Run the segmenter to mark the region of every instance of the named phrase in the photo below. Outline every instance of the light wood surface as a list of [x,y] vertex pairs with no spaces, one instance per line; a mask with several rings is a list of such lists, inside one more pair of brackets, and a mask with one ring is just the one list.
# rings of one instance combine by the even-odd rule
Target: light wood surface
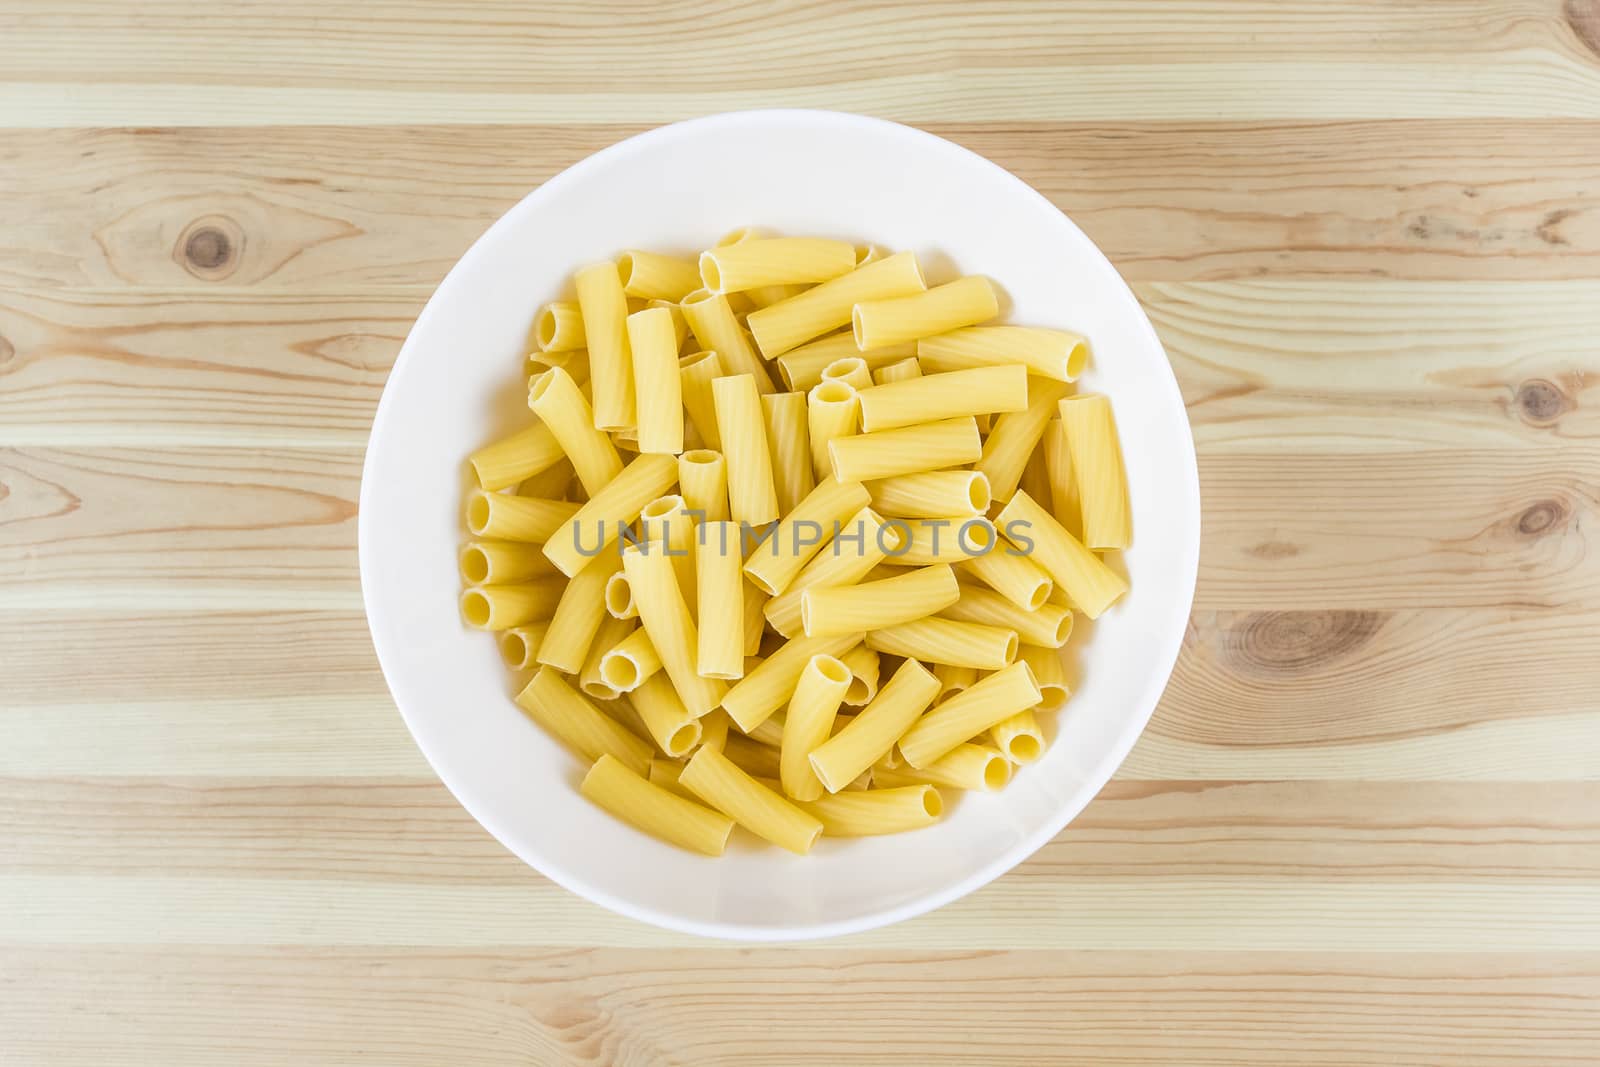
[[[1286,3],[645,5],[225,3],[12,0],[0,12],[0,984],[0,1063],[11,1064],[1009,1064],[1593,1064],[1600,1028],[1600,11],[1595,0]],[[1134,285],[1172,356],[1199,445],[1206,515],[1200,583],[1184,653],[1150,729],[1104,794],[1032,860],[971,897],[911,923],[823,944],[751,949],[689,939],[611,916],[534,875],[479,829],[430,773],[386,695],[361,615],[354,542],[361,449],[388,367],[431,288],[481,230],[529,189],[594,150],[662,120],[757,105],[833,106],[921,124],[1012,168],[1076,219]]]

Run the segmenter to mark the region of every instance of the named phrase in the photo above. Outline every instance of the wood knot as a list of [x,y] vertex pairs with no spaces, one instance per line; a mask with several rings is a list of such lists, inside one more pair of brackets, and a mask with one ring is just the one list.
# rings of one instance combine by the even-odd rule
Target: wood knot
[[1262,612],[1246,616],[1229,634],[1228,647],[1241,666],[1256,673],[1275,674],[1299,672],[1318,667],[1353,653],[1372,639],[1382,625],[1383,617],[1377,612],[1345,610]]
[[1552,425],[1570,406],[1565,395],[1554,383],[1541,379],[1531,379],[1521,384],[1516,390],[1516,404],[1524,420],[1535,425]]
[[1535,537],[1564,524],[1568,516],[1567,506],[1560,500],[1549,499],[1537,502],[1520,513],[1516,520],[1516,530],[1526,536]]
[[15,349],[11,342],[4,336],[0,334],[0,368],[10,362],[15,356]]
[[1600,58],[1600,0],[1565,0],[1564,9],[1564,17],[1579,42],[1596,56]]
[[218,216],[208,216],[192,221],[181,234],[174,252],[174,259],[191,274],[202,279],[214,281],[228,277],[238,268],[243,250],[244,236],[241,228],[230,219]]

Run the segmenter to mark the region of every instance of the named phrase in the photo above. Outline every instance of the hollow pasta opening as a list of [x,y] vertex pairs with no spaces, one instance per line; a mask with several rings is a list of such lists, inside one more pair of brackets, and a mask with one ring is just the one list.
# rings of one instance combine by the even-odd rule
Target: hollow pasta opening
[[617,259],[617,266],[621,285],[625,288],[631,284],[634,264],[631,253],[624,253]]
[[1065,644],[1071,635],[1073,623],[1073,613],[1069,611],[1063,611],[1062,616],[1057,625],[1053,637],[1053,644],[1058,648]]
[[480,492],[473,495],[469,501],[467,512],[467,519],[469,530],[476,535],[482,535],[486,529],[490,518],[490,504],[486,495]]
[[713,466],[723,458],[718,452],[705,449],[696,449],[681,453],[680,462],[701,466]]
[[990,790],[998,790],[1007,784],[1012,774],[1011,764],[1005,759],[995,756],[989,759],[984,767],[983,778],[985,789]]
[[811,398],[816,402],[830,404],[847,403],[855,397],[856,393],[854,387],[845,382],[834,379],[829,379],[814,387],[811,393]]
[[975,513],[983,514],[989,507],[991,502],[991,487],[986,475],[981,472],[974,472],[967,485],[967,498],[970,506]]
[[819,672],[825,680],[836,685],[849,683],[853,676],[849,668],[841,661],[835,657],[829,656],[821,656],[814,660]]
[[1007,665],[1014,663],[1019,651],[1019,640],[1018,636],[1014,631],[1008,634],[1005,649],[1005,661]]
[[641,511],[641,519],[658,519],[673,515],[681,511],[684,507],[684,501],[681,495],[670,495],[657,498],[646,505]]
[[852,331],[854,340],[858,350],[867,350],[864,341],[864,327],[859,303],[852,308]]
[[867,365],[864,360],[859,357],[844,357],[829,364],[822,372],[822,380],[826,382],[845,379],[859,370],[866,371]]
[[606,609],[614,618],[629,618],[633,609],[633,599],[630,585],[625,575],[618,572],[609,578],[605,587],[604,596]]
[[613,654],[608,652],[602,659],[600,667],[600,675],[607,684],[621,692],[629,692],[636,688],[640,681],[638,663],[624,653]]
[[932,787],[927,787],[923,792],[922,800],[924,811],[931,817],[937,817],[941,814],[943,805],[942,797],[938,790]]
[[1008,743],[1008,754],[1013,761],[1021,763],[1031,762],[1037,759],[1041,753],[1041,745],[1039,739],[1030,734],[1018,734],[1010,739]]
[[722,281],[717,263],[713,254],[709,252],[701,253],[699,261],[699,268],[702,280],[707,290],[718,291],[722,288]]
[[1068,353],[1066,359],[1066,374],[1069,380],[1076,379],[1084,370],[1088,356],[1088,349],[1085,342],[1079,340]]
[[1028,601],[1028,610],[1038,610],[1046,603],[1053,589],[1053,583],[1048,580],[1041,580],[1030,595]]
[[505,631],[500,635],[499,644],[502,656],[507,665],[513,669],[522,669],[526,664],[529,657],[528,645],[522,634],[512,631]]
[[553,379],[553,368],[537,375],[530,380],[528,397],[530,405],[540,400],[550,386]]
[[473,589],[465,591],[462,596],[462,608],[464,617],[469,624],[475,627],[482,628],[488,626],[491,616],[491,607],[488,597],[480,590]]
[[702,731],[702,725],[697,721],[692,721],[682,725],[673,731],[667,740],[666,751],[669,756],[677,757],[685,754],[700,742]]
[[544,305],[536,315],[535,328],[535,342],[542,351],[555,342],[557,330],[556,314],[552,306]]
[[468,545],[463,549],[461,557],[461,567],[463,576],[469,584],[482,584],[489,579],[490,564],[487,554],[479,545]]

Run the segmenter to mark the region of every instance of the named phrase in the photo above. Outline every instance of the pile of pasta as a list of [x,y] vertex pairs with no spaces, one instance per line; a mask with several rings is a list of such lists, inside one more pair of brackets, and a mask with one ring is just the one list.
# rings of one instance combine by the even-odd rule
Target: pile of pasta
[[1084,337],[1063,330],[987,324],[999,313],[995,288],[981,275],[929,287],[915,256],[837,241],[735,232],[695,260],[635,250],[575,272],[575,297],[538,308],[526,357],[533,425],[472,454],[461,606],[467,624],[496,632],[508,666],[533,673],[515,699],[528,715],[589,765],[580,792],[642,831],[701,853],[721,855],[734,825],[799,854],[823,835],[860,836],[912,830],[938,821],[946,805],[939,789],[997,791],[1046,748],[1038,713],[1058,709],[1070,694],[1061,656],[1076,612],[1098,618],[1129,586],[1099,555],[1129,546],[1130,518],[1121,454],[1109,400],[1073,391],[1089,355]]

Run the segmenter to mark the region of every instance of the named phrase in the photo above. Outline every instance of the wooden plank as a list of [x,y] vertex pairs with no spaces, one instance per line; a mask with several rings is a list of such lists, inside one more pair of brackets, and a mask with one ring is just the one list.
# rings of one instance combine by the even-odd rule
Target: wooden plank
[[[1594,881],[1600,874],[1600,782],[1558,784],[1137,782],[1114,782],[1059,836],[1007,877],[1034,886],[1063,886],[1081,879],[1307,878],[1330,882],[1440,883]],[[287,779],[149,778],[0,779],[0,830],[9,844],[0,866],[5,875],[283,879],[463,886],[528,884],[528,868],[478,827],[441,784],[428,779],[348,779],[306,774]]]
[[[1076,879],[1060,884],[1007,877],[923,917],[832,942],[839,947],[971,950],[1028,948],[1114,950],[1348,952],[1600,952],[1600,884],[1568,881],[1340,881],[1249,876],[1240,878]],[[654,928],[615,915],[531,874],[524,883],[474,885],[244,877],[215,873],[208,877],[138,876],[103,878],[40,874],[0,875],[0,893],[12,904],[0,914],[0,944],[57,945],[105,944],[382,945],[475,948],[523,945],[640,947],[700,944],[700,939]]]
[[1340,954],[1296,956],[1235,952],[861,952],[828,947],[729,952],[701,944],[689,949],[549,951],[507,950],[167,948],[24,949],[7,952],[0,1020],[16,1063],[212,1065],[219,1047],[242,1066],[299,1062],[471,1067],[511,1063],[809,1067],[831,1061],[882,1067],[907,1063],[1032,1065],[1050,1062],[1281,1065],[1290,1047],[1297,1063],[1329,1066],[1379,1062],[1396,1067],[1548,1067],[1588,1063],[1600,1038],[1595,989],[1600,960],[1584,956]]
[[[1103,118],[1093,122],[931,127],[1016,172],[1076,220],[1132,281],[1179,281],[1322,276],[1507,280],[1594,278],[1600,274],[1600,192],[1589,178],[1600,147],[1600,121],[1499,122],[1117,123]],[[78,286],[210,290],[220,286],[329,287],[334,292],[400,284],[430,289],[491,221],[545,179],[639,126],[545,126],[476,127],[68,130],[0,132],[0,188],[24,225],[12,228],[0,250],[0,281],[15,286]]]

